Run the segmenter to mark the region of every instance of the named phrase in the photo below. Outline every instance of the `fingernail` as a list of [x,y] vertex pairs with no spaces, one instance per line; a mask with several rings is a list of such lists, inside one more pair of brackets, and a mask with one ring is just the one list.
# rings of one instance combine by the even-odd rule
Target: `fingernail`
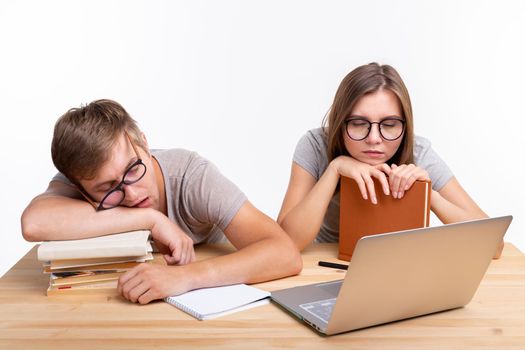
[[377,200],[376,197],[372,197],[372,202],[373,204],[377,204]]
[[404,193],[404,192],[400,192],[399,195],[400,200],[402,197],[403,199]]
[[397,198],[397,192],[393,192],[392,194],[393,198]]

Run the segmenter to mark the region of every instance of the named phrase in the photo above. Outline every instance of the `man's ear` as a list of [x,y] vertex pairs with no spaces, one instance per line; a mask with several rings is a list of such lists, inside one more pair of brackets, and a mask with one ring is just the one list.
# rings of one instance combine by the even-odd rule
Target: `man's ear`
[[145,151],[151,156],[151,153],[149,151],[149,147],[146,136],[145,136],[144,132],[141,131],[140,134],[141,140],[143,143],[145,147]]

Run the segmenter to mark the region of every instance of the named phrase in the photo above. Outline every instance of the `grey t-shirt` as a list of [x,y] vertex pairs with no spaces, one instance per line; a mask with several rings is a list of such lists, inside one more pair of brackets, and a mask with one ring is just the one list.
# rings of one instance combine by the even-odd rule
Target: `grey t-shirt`
[[[307,171],[318,181],[328,166],[328,159],[326,154],[327,146],[326,137],[322,128],[318,128],[310,130],[298,141],[293,158],[293,161]],[[439,191],[454,175],[447,165],[437,154],[431,147],[430,141],[420,136],[415,136],[414,145],[414,163],[427,171],[432,182],[432,186],[433,190]],[[317,242],[337,242],[339,234],[339,194],[338,192],[332,197],[319,232],[315,240]]]
[[[166,192],[167,210],[168,217],[175,222],[197,243],[205,242],[209,243],[225,241],[224,231],[238,211],[247,199],[243,192],[220,172],[211,162],[194,152],[182,149],[170,149],[168,150],[151,150],[151,154],[157,159],[163,174]],[[59,173],[52,180],[70,183],[63,174]]]

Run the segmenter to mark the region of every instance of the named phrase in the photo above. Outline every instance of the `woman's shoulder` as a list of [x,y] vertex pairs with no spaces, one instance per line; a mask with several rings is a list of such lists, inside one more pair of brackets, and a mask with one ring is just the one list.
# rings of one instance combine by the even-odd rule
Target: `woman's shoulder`
[[416,136],[414,142],[414,160],[415,164],[428,171],[430,178],[432,181],[432,188],[437,191],[441,190],[446,183],[453,177],[453,173],[448,166],[432,148],[429,140],[420,136]]
[[316,128],[308,130],[301,138],[299,142],[302,143],[314,144],[321,147],[322,148],[326,148],[327,142],[326,134],[324,128],[320,127],[321,128]]
[[432,147],[431,141],[424,137],[419,136],[415,136],[414,141],[414,163],[428,170],[427,168],[434,166],[438,163],[440,168],[446,166],[442,159],[439,156]]
[[326,168],[328,163],[326,152],[327,147],[326,136],[323,128],[315,128],[307,131],[301,138],[297,144],[293,157],[293,161],[306,170],[318,180]]
[[414,135],[414,154],[415,158],[418,158],[422,156],[430,149],[432,145],[430,140],[424,137],[418,135]]

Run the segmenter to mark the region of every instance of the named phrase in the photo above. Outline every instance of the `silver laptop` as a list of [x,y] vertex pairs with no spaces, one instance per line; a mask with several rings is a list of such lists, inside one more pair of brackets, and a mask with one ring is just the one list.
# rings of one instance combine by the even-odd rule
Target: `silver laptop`
[[506,231],[512,220],[512,216],[500,217],[364,237],[357,244],[345,278],[341,280],[296,287],[272,292],[272,300],[320,332],[329,335],[464,306],[472,299]]

